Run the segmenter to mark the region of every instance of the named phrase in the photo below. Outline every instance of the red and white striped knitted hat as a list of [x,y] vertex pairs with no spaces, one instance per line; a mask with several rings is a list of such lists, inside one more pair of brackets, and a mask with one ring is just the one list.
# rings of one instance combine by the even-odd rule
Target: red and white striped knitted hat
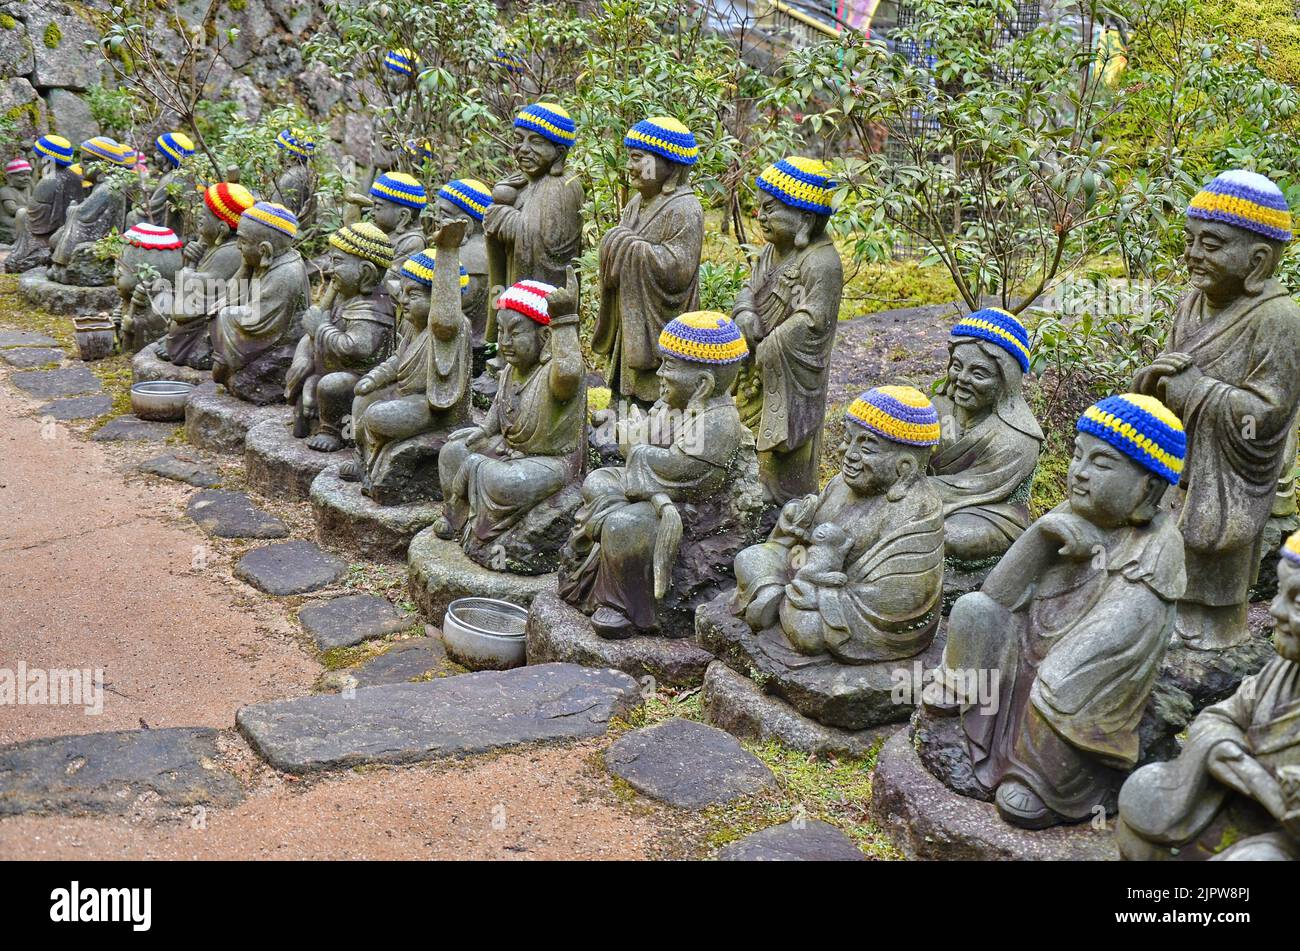
[[551,321],[547,302],[550,295],[558,289],[554,286],[539,281],[525,280],[516,283],[497,297],[496,306],[498,310],[510,309],[523,314],[542,325],[549,325]]
[[31,172],[32,168],[29,162],[21,158],[16,158],[6,163],[5,172],[9,174],[25,171]]
[[180,240],[172,229],[164,226],[159,226],[146,222],[140,222],[124,233],[123,238],[128,244],[142,249],[163,251],[179,249],[183,247],[184,242]]

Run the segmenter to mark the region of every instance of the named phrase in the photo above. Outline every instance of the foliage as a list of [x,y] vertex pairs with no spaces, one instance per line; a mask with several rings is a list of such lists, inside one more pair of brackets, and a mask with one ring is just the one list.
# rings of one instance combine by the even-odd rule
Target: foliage
[[137,131],[151,119],[151,109],[129,87],[95,84],[88,89],[85,98],[91,116],[101,133],[122,141],[130,142],[138,140]]
[[113,228],[108,233],[94,242],[91,247],[92,256],[98,261],[112,261],[117,259],[124,246],[124,240],[118,229]]
[[730,314],[734,303],[748,277],[747,269],[743,265],[733,262],[714,262],[705,260],[701,262],[699,276],[700,308],[704,310],[714,310]]
[[30,144],[25,126],[14,116],[0,114],[0,155],[19,155],[28,148]]

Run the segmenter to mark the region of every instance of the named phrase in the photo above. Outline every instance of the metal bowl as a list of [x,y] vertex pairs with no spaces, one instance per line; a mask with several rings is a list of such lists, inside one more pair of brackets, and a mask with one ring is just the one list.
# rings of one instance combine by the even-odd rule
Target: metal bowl
[[134,414],[141,419],[153,421],[177,421],[184,418],[186,401],[194,388],[194,384],[178,381],[162,380],[140,382],[133,385],[131,389],[131,402]]
[[489,598],[471,597],[454,600],[448,607],[443,624],[443,639],[448,655],[458,663],[475,670],[504,670],[524,665],[526,661],[525,625],[528,617],[527,610],[512,603]]

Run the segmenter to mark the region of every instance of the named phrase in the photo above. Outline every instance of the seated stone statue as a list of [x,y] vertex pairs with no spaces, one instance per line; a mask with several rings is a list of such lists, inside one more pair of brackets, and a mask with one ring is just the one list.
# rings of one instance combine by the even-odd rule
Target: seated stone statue
[[521,281],[497,297],[499,353],[507,366],[501,371],[497,395],[483,424],[453,432],[439,455],[439,477],[444,500],[444,515],[434,526],[439,537],[459,540],[468,557],[485,567],[522,574],[541,574],[553,569],[555,555],[567,534],[577,502],[576,489],[585,467],[585,370],[578,338],[577,279],[570,269],[563,289],[537,281]]
[[73,147],[67,139],[54,135],[44,135],[37,140],[32,148],[45,163],[45,172],[35,186],[25,206],[15,211],[13,246],[4,264],[6,273],[19,273],[49,264],[52,238],[63,226],[69,205],[83,196],[82,174],[71,170],[74,156]]
[[132,174],[119,174],[134,167],[138,158],[132,149],[106,137],[94,137],[80,145],[86,178],[93,183],[93,189],[85,201],[76,201],[69,206],[65,222],[54,241],[49,276],[53,282],[79,286],[103,286],[114,282],[114,261],[96,255],[96,243],[114,231],[122,234],[127,229],[138,178]]
[[32,167],[25,159],[16,158],[6,163],[3,185],[0,185],[0,243],[12,244],[14,240],[15,219],[19,210],[25,207],[30,196],[30,190]]
[[[1138,727],[1171,636],[1176,603],[1186,584],[1180,536],[1172,518],[1158,508],[1161,495],[1182,471],[1186,442],[1181,422],[1154,398],[1128,393],[1103,399],[1080,417],[1065,502],[1030,525],[993,570],[980,591],[959,597],[951,612],[943,661],[923,701],[932,712],[959,712],[974,779],[993,797],[998,813],[1011,824],[1030,829],[1093,818],[1099,808],[1113,813],[1119,785],[1140,758]],[[995,703],[980,704],[970,693],[968,672],[996,672]]]
[[1029,367],[1028,333],[1014,316],[996,308],[986,308],[959,320],[952,330],[947,371],[942,391],[933,402],[944,425],[940,441],[930,461],[931,481],[943,499],[946,556],[960,563],[974,564],[1002,555],[1029,524],[1028,497],[1043,435],[1026,402],[1021,382]]
[[1293,860],[1300,858],[1300,651],[1300,535],[1288,537],[1278,563],[1278,591],[1269,609],[1275,623],[1273,641],[1277,653],[1258,674],[1244,680],[1233,696],[1202,711],[1191,724],[1181,753],[1174,761],[1148,764],[1131,775],[1120,791],[1116,837],[1123,857],[1130,860],[1168,859]]
[[163,336],[167,328],[176,276],[181,267],[183,241],[169,228],[140,221],[123,234],[123,245],[116,262],[115,283],[122,300],[121,316],[118,325],[118,337],[122,353],[134,353]]
[[928,457],[939,439],[939,417],[927,397],[911,387],[886,386],[863,393],[846,411],[842,469],[821,493],[788,502],[768,540],[740,551],[735,562],[737,585],[732,610],[758,632],[777,626],[795,652],[812,656],[828,654],[840,663],[857,664],[915,656],[929,646],[938,626],[942,591],[944,530],[942,501],[925,474]]
[[467,272],[468,282],[462,297],[462,311],[470,323],[476,364],[481,362],[487,324],[489,287],[486,241],[483,226],[484,215],[492,202],[491,194],[486,184],[474,179],[458,179],[447,183],[439,190],[435,204],[434,225],[440,228],[449,220],[469,216],[469,225],[465,240],[460,250],[461,265]]
[[157,351],[160,360],[201,370],[211,369],[213,363],[210,325],[215,295],[221,294],[243,264],[243,256],[236,240],[236,233],[242,214],[255,204],[255,198],[242,185],[222,182],[205,188],[197,229],[197,237],[186,245],[182,252],[186,268],[182,271],[166,333]]
[[403,330],[396,352],[357,381],[352,408],[353,430],[357,459],[341,466],[339,476],[349,481],[361,480],[364,493],[382,504],[398,504],[438,495],[437,457],[450,432],[469,424],[470,330],[459,304],[468,279],[457,260],[468,222],[460,219],[448,222],[432,236],[437,253],[419,251],[403,262],[398,297]]
[[[623,638],[662,631],[670,636],[689,636],[692,623],[664,625],[665,600],[675,583],[686,586],[672,601],[678,612],[693,616],[694,584],[686,577],[702,562],[729,563],[753,530],[754,524],[738,525],[727,520],[733,498],[756,469],[752,437],[741,422],[730,393],[739,365],[748,353],[743,336],[729,317],[713,312],[680,315],[665,327],[659,339],[661,401],[650,411],[647,443],[626,446],[626,466],[602,468],[590,473],[582,486],[582,502],[570,538],[561,554],[559,595],[591,617],[594,632],[605,638]],[[697,549],[697,541],[709,538],[707,549]]]
[[295,406],[295,436],[308,437],[313,417],[317,420],[316,431],[307,441],[308,448],[329,453],[343,448],[342,421],[350,412],[356,385],[362,377],[388,356],[393,342],[393,315],[377,305],[375,293],[391,262],[392,248],[385,233],[371,223],[362,222],[336,230],[329,238],[330,252],[326,273],[331,279],[330,307],[312,306],[302,317],[303,335],[286,379],[286,400]]
[[282,159],[282,170],[273,184],[273,195],[275,202],[288,208],[297,219],[299,228],[305,231],[314,223],[317,208],[316,189],[316,177],[310,163],[316,147],[316,142],[298,129],[284,129],[277,135],[276,142],[281,151]]
[[310,285],[304,260],[293,244],[299,228],[296,217],[283,205],[259,201],[240,216],[236,239],[243,263],[230,284],[230,293],[217,309],[211,332],[213,352],[212,378],[235,397],[261,406],[284,400],[286,374],[302,332],[302,316],[310,301]]
[[149,219],[153,224],[170,228],[178,235],[186,235],[190,233],[189,223],[186,219],[186,205],[181,199],[180,191],[193,191],[193,185],[188,171],[183,167],[186,159],[194,154],[195,149],[193,141],[182,132],[166,132],[155,139],[155,148],[166,170],[159,178],[149,197],[147,208]]

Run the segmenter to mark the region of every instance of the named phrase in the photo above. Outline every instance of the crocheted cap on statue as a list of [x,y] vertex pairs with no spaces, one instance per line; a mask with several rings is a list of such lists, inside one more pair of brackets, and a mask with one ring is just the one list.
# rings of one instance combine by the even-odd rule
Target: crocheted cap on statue
[[32,166],[25,159],[19,158],[15,158],[7,163],[5,169],[6,174],[11,174],[32,171]]
[[937,411],[929,399],[917,389],[909,386],[887,385],[871,389],[860,395],[847,409],[846,418],[863,426],[890,441],[913,446],[934,446],[939,442],[941,429]]
[[422,160],[426,159],[431,160],[435,158],[435,154],[433,150],[431,142],[427,139],[421,140],[409,139],[404,143],[403,148],[406,153]]
[[474,179],[457,179],[446,184],[438,191],[438,196],[455,204],[476,220],[482,221],[486,210],[492,203],[492,197],[488,186],[482,182]]
[[1152,472],[1173,484],[1177,484],[1184,465],[1187,441],[1182,421],[1156,398],[1143,395],[1127,393],[1106,397],[1087,409],[1077,422],[1077,430],[1102,439]]
[[540,281],[525,280],[518,282],[498,296],[496,303],[496,310],[513,310],[525,315],[541,325],[549,325],[551,321],[547,299],[558,289],[554,286]]
[[292,237],[296,236],[299,223],[295,215],[286,207],[278,203],[259,201],[242,213],[241,220],[249,219]]
[[328,242],[332,247],[371,262],[386,270],[391,266],[393,254],[392,244],[387,235],[375,225],[369,222],[362,221],[340,228],[330,235]]
[[1293,235],[1290,211],[1286,200],[1278,186],[1265,176],[1250,171],[1234,170],[1221,173],[1201,190],[1192,200],[1185,212],[1189,218],[1220,222],[1252,231],[1272,240],[1283,242],[1290,241]]
[[33,146],[35,151],[51,159],[59,166],[66,167],[72,164],[74,156],[74,151],[71,142],[65,138],[57,135],[43,135],[36,140]]
[[976,337],[990,342],[1009,352],[1019,363],[1023,372],[1028,372],[1030,364],[1029,335],[1027,331],[1016,317],[1003,309],[991,307],[979,310],[959,320],[949,333],[955,337]]
[[177,132],[165,132],[155,140],[155,146],[158,152],[174,167],[178,167],[184,158],[194,154],[195,148],[193,141],[183,133]]
[[387,172],[379,175],[370,188],[370,194],[375,197],[417,210],[425,208],[427,202],[426,191],[420,182],[408,174],[397,172]]
[[[431,287],[436,267],[436,252],[426,249],[412,255],[405,260],[399,271],[401,275],[425,287]],[[463,295],[469,283],[469,275],[463,264],[459,269],[459,285]]]
[[406,75],[412,75],[421,61],[420,57],[412,50],[408,48],[398,48],[388,52],[384,59],[384,66],[391,71]]
[[724,314],[713,311],[687,312],[670,321],[660,333],[658,344],[661,353],[695,363],[725,365],[742,361],[749,353],[746,341],[735,323]]
[[281,149],[304,158],[312,154],[316,146],[314,141],[299,130],[293,129],[286,129],[277,134],[276,143]]
[[679,121],[670,117],[656,117],[643,120],[632,127],[625,136],[624,143],[627,147],[651,151],[667,159],[681,164],[692,165],[697,162],[699,151],[693,133]]
[[576,141],[576,126],[566,110],[554,103],[541,102],[524,107],[518,114],[513,123],[515,127],[529,129],[560,145],[570,146]]
[[80,147],[83,155],[88,154],[120,167],[131,167],[137,162],[137,154],[133,149],[110,138],[102,136],[96,136],[83,142]]
[[153,225],[147,222],[140,222],[128,229],[122,236],[125,243],[137,248],[160,251],[177,250],[183,247],[184,243],[170,227]]
[[523,58],[517,53],[511,50],[502,48],[498,49],[494,52],[494,62],[499,66],[504,67],[509,73],[520,73],[524,72],[526,68],[526,64]]
[[241,215],[256,203],[253,195],[243,185],[222,182],[214,184],[204,190],[204,203],[211,213],[233,229],[237,227]]
[[1300,566],[1300,531],[1289,536],[1285,541],[1280,551],[1281,556],[1294,565]]
[[833,210],[831,203],[832,192],[836,184],[830,177],[829,168],[825,163],[812,159],[795,156],[781,160],[765,169],[756,181],[758,187],[790,206],[828,216]]

